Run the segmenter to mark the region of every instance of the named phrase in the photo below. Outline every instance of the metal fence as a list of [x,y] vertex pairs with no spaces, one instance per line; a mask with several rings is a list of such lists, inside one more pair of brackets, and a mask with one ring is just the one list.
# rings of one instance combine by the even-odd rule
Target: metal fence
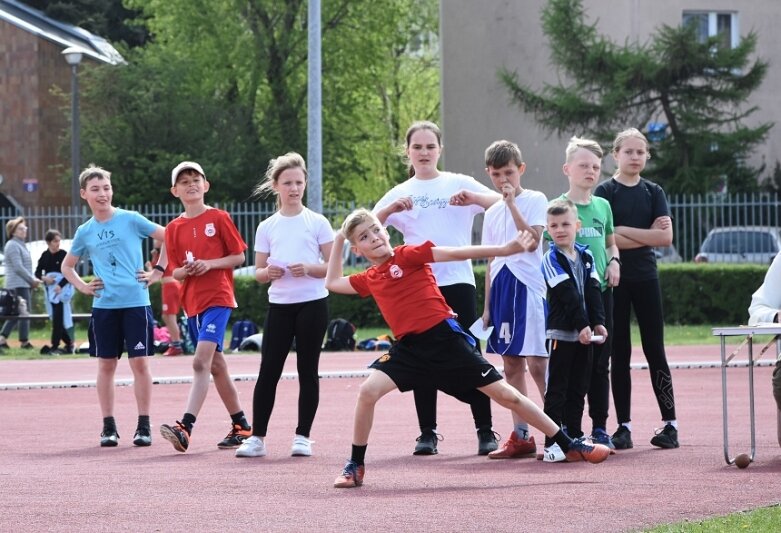
[[[733,226],[746,226],[781,227],[781,206],[778,193],[756,193],[725,195],[716,194],[700,195],[676,195],[668,198],[673,217],[674,231],[674,245],[684,262],[692,260],[709,231],[714,228]],[[58,228],[66,239],[71,237],[79,225],[89,218],[90,214],[86,205],[75,209],[68,207],[38,207],[26,208],[20,213],[13,209],[0,209],[0,220],[5,221],[21,214],[26,220],[29,228],[28,241],[42,240],[48,228]],[[251,250],[247,255],[247,264],[252,264],[254,257],[252,252],[257,224],[275,212],[275,205],[271,203],[243,203],[238,202],[213,205],[230,213],[234,222]],[[158,204],[154,205],[134,205],[121,207],[137,211],[158,224],[165,225],[181,213],[181,204]],[[325,206],[324,213],[335,228],[340,224],[344,216],[357,206],[352,202],[343,202]],[[477,222],[472,241],[480,242],[480,223]],[[2,231],[2,244],[6,239],[5,231]]]

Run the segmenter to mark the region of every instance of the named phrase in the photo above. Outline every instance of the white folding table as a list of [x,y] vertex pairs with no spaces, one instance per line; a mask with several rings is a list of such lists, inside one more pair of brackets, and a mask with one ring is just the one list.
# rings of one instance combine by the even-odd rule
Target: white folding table
[[755,432],[754,371],[755,362],[753,351],[753,341],[755,335],[770,335],[775,338],[768,344],[760,355],[775,341],[777,358],[781,352],[781,324],[763,324],[754,326],[741,326],[718,328],[712,328],[712,334],[720,336],[721,356],[722,390],[724,457],[728,465],[734,464],[734,458],[729,455],[728,424],[727,368],[731,360],[738,352],[740,347],[728,356],[726,352],[726,343],[727,337],[744,337],[744,341],[748,347],[749,412],[750,428],[750,460],[754,461],[756,447],[755,442]]

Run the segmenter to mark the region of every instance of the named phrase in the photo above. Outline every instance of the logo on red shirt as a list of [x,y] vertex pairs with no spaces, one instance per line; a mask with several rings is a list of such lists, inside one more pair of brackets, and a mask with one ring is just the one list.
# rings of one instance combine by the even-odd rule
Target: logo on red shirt
[[402,277],[403,275],[403,270],[397,265],[395,264],[390,266],[389,272],[391,276],[392,277],[397,279]]
[[207,237],[212,237],[216,234],[216,230],[214,224],[212,223],[207,223],[205,226],[204,232]]

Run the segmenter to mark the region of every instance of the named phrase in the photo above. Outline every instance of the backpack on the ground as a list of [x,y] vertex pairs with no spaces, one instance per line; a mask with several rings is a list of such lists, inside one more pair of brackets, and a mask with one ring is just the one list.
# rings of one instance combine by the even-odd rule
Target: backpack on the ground
[[0,315],[19,315],[20,311],[19,304],[19,300],[14,289],[0,289]]
[[244,319],[246,320],[240,320],[234,323],[232,329],[232,334],[230,344],[230,349],[234,351],[238,351],[242,341],[248,337],[257,333],[258,333],[258,329],[254,322]]
[[364,351],[388,351],[396,341],[388,334],[376,337],[362,340],[357,344],[356,349]]
[[327,328],[326,341],[323,349],[326,351],[354,351],[356,342],[355,337],[356,326],[344,319],[339,318],[330,321]]

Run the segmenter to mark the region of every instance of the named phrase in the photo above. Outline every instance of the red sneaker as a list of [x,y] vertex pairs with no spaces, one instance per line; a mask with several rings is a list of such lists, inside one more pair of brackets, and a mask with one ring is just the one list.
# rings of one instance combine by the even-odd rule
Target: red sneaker
[[520,458],[536,457],[536,444],[533,436],[526,440],[520,438],[514,430],[508,439],[496,450],[488,454],[488,458],[495,459]]
[[163,356],[176,356],[181,355],[185,352],[184,351],[180,346],[172,345],[164,352]]
[[351,488],[358,487],[362,485],[365,472],[365,465],[357,465],[353,460],[348,460],[341,474],[336,479],[334,483],[334,488]]

